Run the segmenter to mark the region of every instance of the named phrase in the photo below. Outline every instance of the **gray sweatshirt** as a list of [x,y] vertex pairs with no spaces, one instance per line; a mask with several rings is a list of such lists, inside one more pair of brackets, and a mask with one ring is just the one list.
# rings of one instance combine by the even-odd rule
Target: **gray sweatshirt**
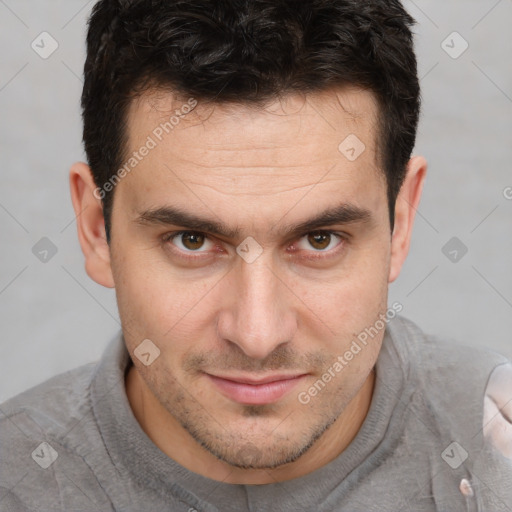
[[[374,395],[365,421],[351,444],[329,464],[305,476],[284,482],[264,485],[236,485],[219,482],[191,472],[161,452],[140,427],[131,410],[125,391],[124,376],[131,363],[121,332],[111,341],[99,362],[86,365],[54,377],[0,405],[0,512],[79,512],[103,511],[184,512],[394,511],[512,511],[512,451],[484,433],[483,425],[492,416],[484,415],[484,399],[488,382],[495,368],[507,369],[509,362],[499,354],[440,340],[426,335],[412,322],[402,317],[397,317],[387,325],[382,349],[377,362]],[[505,438],[505,443],[512,448],[512,438]]]

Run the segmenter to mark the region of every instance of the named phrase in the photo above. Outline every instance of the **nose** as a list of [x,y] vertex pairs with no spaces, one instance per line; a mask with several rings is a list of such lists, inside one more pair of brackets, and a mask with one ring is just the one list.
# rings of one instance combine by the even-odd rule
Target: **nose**
[[271,264],[268,258],[263,254],[254,262],[248,263],[240,259],[224,284],[223,294],[229,298],[219,315],[218,328],[220,338],[235,344],[248,356],[255,359],[263,359],[272,353],[277,347],[290,341],[293,337],[296,330],[297,324],[292,302],[293,295]]

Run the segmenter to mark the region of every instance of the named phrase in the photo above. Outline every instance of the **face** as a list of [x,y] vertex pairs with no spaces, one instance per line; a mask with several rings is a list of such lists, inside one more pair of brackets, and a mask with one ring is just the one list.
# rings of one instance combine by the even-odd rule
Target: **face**
[[[181,103],[171,96],[146,96],[133,104],[129,117],[129,148],[141,148],[149,135],[158,143],[116,187],[112,221],[112,266],[119,308],[128,348],[131,354],[145,338],[160,349],[160,355],[149,367],[133,358],[141,376],[161,404],[191,435],[216,456],[233,465],[243,465],[247,446],[258,446],[257,467],[271,467],[295,460],[333,423],[366,380],[380,348],[381,335],[362,349],[319,393],[307,392],[349,348],[360,332],[373,325],[385,311],[391,238],[385,183],[375,161],[375,105],[371,94],[353,90],[308,98],[291,97],[258,111],[246,107],[198,106],[159,142],[155,130]],[[365,144],[365,151],[352,162],[337,147],[351,133]]]
[[[190,98],[178,99],[170,93],[146,94],[132,104],[128,119],[128,160],[136,150],[130,171],[116,186],[113,207],[109,262],[126,343],[138,378],[168,420],[165,427],[168,437],[182,430],[217,459],[235,467],[272,468],[291,463],[308,452],[336,424],[364,386],[377,359],[385,329],[354,349],[354,341],[364,330],[376,325],[387,309],[387,283],[395,277],[408,246],[410,208],[398,217],[401,250],[393,252],[385,180],[376,158],[377,105],[369,91],[346,89],[305,96],[290,96],[255,110],[245,106],[200,104],[163,130],[163,126]],[[89,273],[100,283],[98,266],[91,262],[100,251],[85,251]],[[406,204],[417,204],[419,186]]]

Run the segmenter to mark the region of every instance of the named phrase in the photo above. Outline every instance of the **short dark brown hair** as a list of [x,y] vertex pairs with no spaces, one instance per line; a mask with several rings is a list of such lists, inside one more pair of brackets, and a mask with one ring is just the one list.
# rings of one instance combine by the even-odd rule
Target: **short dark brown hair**
[[[398,0],[101,0],[95,5],[89,21],[82,101],[85,151],[97,186],[107,183],[123,164],[127,150],[126,110],[134,97],[156,86],[170,89],[182,95],[216,103],[229,102],[258,105],[267,100],[295,92],[317,92],[338,86],[353,85],[372,91],[378,101],[379,119],[376,136],[379,162],[386,177],[391,227],[394,223],[394,207],[415,142],[420,109],[420,90],[411,27],[415,22]],[[106,233],[109,241],[113,194],[113,190],[102,194]]]

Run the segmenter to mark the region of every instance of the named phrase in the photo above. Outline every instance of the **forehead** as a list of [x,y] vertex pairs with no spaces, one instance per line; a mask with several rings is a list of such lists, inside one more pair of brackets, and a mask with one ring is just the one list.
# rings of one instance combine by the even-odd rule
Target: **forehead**
[[[127,113],[127,132],[129,149],[137,149],[137,144],[149,134],[158,139],[156,143],[165,142],[159,139],[179,141],[202,134],[188,150],[207,148],[215,149],[222,145],[227,149],[251,151],[261,148],[269,149],[275,147],[274,156],[280,152],[284,154],[295,143],[308,146],[331,145],[341,141],[350,134],[355,134],[363,141],[369,153],[375,145],[378,108],[375,95],[370,91],[354,87],[345,87],[307,94],[289,94],[277,99],[270,99],[263,105],[236,103],[219,103],[209,102],[189,95],[163,90],[151,90],[132,100]],[[291,159],[289,153],[285,159]]]
[[[137,163],[137,168],[120,188],[126,189],[134,203],[152,202],[154,207],[173,198],[188,196],[200,206],[200,198],[217,203],[222,197],[228,201],[235,197],[250,196],[251,202],[244,204],[244,211],[262,206],[263,201],[292,199],[311,188],[315,188],[304,203],[316,201],[316,196],[342,186],[354,198],[372,181],[382,189],[383,176],[376,162],[376,131],[378,110],[374,95],[361,89],[346,88],[307,95],[294,94],[270,101],[264,107],[239,104],[208,103],[195,98],[166,91],[151,91],[134,100],[130,107],[127,119],[128,145],[127,157],[145,146],[150,138],[153,148]],[[196,105],[191,111],[186,105]]]

